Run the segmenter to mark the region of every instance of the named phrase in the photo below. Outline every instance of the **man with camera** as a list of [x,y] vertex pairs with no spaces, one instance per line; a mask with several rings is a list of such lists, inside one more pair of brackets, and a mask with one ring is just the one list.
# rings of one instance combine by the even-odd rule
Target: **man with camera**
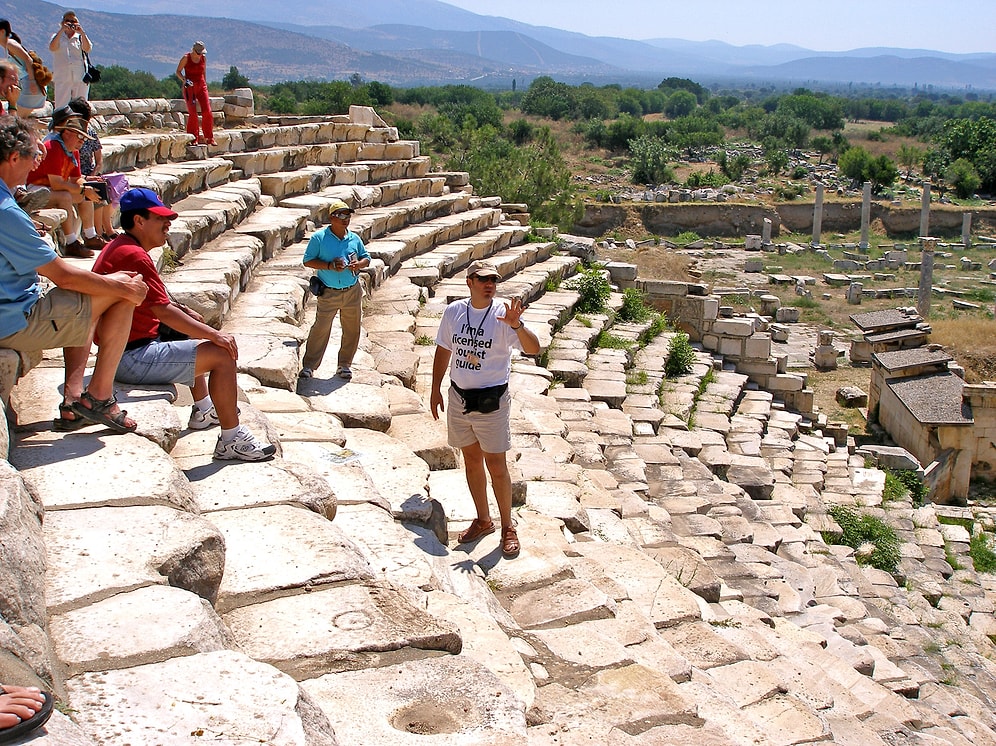
[[359,270],[369,266],[370,257],[360,237],[348,229],[353,210],[342,200],[332,202],[329,226],[313,232],[303,258],[303,265],[317,271],[311,283],[311,290],[317,297],[317,316],[308,336],[300,378],[310,378],[321,363],[327,348],[334,318],[339,313],[342,335],[338,355],[337,376],[345,380],[352,379],[351,364],[359,345],[361,325],[363,291],[358,279]]
[[74,11],[67,11],[63,16],[59,30],[50,38],[49,49],[53,55],[53,70],[55,91],[54,104],[55,110],[65,107],[71,99],[78,97],[88,99],[89,84],[83,81],[86,71],[84,53],[88,55],[92,49],[92,44],[81,25]]
[[[429,406],[436,420],[440,409],[447,412],[448,443],[462,451],[467,484],[478,516],[458,538],[460,544],[473,542],[495,531],[487,496],[487,477],[489,473],[500,516],[502,553],[507,558],[517,557],[520,547],[511,514],[512,500],[511,481],[505,454],[511,447],[510,419],[511,397],[508,389],[512,349],[519,349],[529,356],[540,352],[539,339],[520,319],[525,307],[519,297],[508,301],[497,301],[497,283],[502,279],[495,264],[486,260],[477,260],[468,265],[466,282],[470,290],[470,298],[454,301],[445,308],[437,333]],[[443,406],[441,382],[448,369],[450,384],[447,405]]]

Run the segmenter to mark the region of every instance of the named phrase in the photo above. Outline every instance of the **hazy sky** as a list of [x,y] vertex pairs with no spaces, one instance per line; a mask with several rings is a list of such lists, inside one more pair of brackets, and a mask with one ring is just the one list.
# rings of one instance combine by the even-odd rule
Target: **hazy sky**
[[961,53],[996,51],[996,0],[783,0],[553,0],[443,0],[452,5],[484,15],[501,16],[534,25],[549,26],[594,36],[613,36],[632,39],[677,38],[694,41],[717,40],[736,45],[789,43],[819,51],[839,51],[871,46],[929,49]]

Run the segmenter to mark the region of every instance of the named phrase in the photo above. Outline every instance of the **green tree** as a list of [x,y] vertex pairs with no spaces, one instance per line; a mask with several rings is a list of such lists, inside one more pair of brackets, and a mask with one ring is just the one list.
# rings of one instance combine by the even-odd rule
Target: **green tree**
[[578,111],[578,103],[576,89],[564,83],[560,83],[547,76],[541,76],[533,80],[521,104],[521,109],[524,113],[539,116],[545,116],[555,120],[569,118]]
[[897,153],[897,162],[906,169],[906,180],[909,181],[915,168],[923,162],[924,154],[923,150],[905,143],[899,146]]
[[673,159],[673,154],[661,137],[642,136],[630,142],[632,177],[633,183],[644,184],[658,184],[672,182],[674,178],[674,171],[669,165],[669,161]]
[[945,172],[945,180],[955,191],[959,198],[966,199],[972,196],[978,189],[981,184],[982,180],[974,165],[967,159],[959,158],[950,165]]
[[694,94],[685,90],[677,90],[669,96],[665,105],[665,113],[672,118],[684,117],[689,115],[694,111],[697,106],[697,100]]
[[819,160],[819,165],[823,163],[824,157],[834,151],[834,146],[832,138],[827,136],[816,136],[811,139],[810,142],[811,147],[818,151],[820,155]]
[[877,193],[893,184],[898,176],[898,170],[893,162],[884,155],[876,158],[859,146],[849,148],[841,154],[838,163],[839,172],[849,178],[855,183],[871,182],[873,191]]
[[237,88],[244,88],[249,86],[249,78],[241,74],[236,66],[231,65],[228,73],[222,78],[222,85],[225,90],[233,90]]

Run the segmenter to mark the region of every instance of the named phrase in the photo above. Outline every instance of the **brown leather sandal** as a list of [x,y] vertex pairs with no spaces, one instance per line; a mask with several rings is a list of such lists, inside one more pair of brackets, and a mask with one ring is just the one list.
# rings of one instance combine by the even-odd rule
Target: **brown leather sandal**
[[519,555],[520,549],[520,545],[515,528],[512,526],[502,527],[502,553],[507,558],[513,558]]
[[496,528],[492,520],[486,523],[484,523],[475,518],[467,530],[466,530],[458,536],[458,543],[470,543],[494,532]]

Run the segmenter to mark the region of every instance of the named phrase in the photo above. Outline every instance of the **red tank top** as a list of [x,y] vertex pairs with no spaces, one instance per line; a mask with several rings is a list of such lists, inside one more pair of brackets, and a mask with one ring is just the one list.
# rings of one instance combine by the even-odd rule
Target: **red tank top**
[[184,67],[184,73],[187,79],[192,81],[195,86],[206,85],[205,73],[206,71],[206,55],[202,54],[199,62],[194,62],[189,52],[185,57],[186,61]]

